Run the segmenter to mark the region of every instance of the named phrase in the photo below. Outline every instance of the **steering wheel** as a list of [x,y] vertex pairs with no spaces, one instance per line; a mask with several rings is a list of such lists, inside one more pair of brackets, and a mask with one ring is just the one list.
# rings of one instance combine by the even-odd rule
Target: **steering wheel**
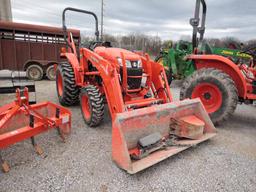
[[88,48],[91,50],[93,50],[97,47],[102,45],[102,42],[100,41],[95,41],[90,43]]
[[89,46],[90,51],[91,50],[95,50],[94,49],[99,46],[108,47],[112,47],[111,44],[112,43],[107,41],[103,42],[101,41],[97,41],[95,42],[91,42]]

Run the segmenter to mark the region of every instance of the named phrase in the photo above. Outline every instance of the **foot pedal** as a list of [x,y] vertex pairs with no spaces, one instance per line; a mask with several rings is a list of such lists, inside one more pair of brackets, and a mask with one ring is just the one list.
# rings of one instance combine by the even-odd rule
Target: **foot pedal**
[[7,162],[5,160],[2,164],[2,169],[4,173],[6,173],[10,171],[10,168]]
[[40,146],[36,145],[35,144],[34,148],[36,152],[38,155],[42,155],[43,154],[43,150]]

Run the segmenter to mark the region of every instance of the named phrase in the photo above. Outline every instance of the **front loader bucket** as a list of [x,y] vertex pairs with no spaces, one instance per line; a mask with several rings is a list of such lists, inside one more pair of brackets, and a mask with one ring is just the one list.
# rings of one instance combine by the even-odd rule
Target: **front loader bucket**
[[[133,174],[151,166],[171,156],[188,148],[211,138],[216,135],[216,130],[208,115],[199,99],[194,99],[192,100],[186,100],[159,105],[156,105],[149,107],[127,112],[117,114],[117,115],[113,122],[112,139],[112,158],[119,167],[127,171],[128,173]],[[145,155],[144,157],[136,159],[132,158],[133,151],[138,151],[138,146],[145,145],[146,147],[150,147],[153,141],[158,139],[161,142],[158,137],[167,138],[170,134],[179,135],[179,139],[174,144],[163,147],[158,147],[158,149]],[[179,128],[174,131],[171,129],[175,126]]]

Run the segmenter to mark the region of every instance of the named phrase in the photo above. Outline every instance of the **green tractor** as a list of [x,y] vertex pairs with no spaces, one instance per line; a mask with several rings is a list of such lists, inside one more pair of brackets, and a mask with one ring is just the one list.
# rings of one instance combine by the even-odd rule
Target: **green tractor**
[[165,69],[168,81],[169,85],[173,79],[183,79],[185,78],[194,72],[194,67],[192,62],[188,60],[188,62],[185,58],[185,56],[191,54],[193,49],[192,43],[185,41],[179,41],[179,42],[172,47],[171,47],[167,49],[162,49],[159,55],[159,56],[156,57],[155,61],[163,65]]
[[[203,7],[203,12],[202,17],[203,21],[202,23],[203,25],[199,31],[200,35],[200,42],[197,47],[193,47],[196,43],[181,40],[177,42],[174,46],[170,45],[169,48],[161,50],[159,55],[156,57],[155,61],[161,64],[165,67],[166,73],[168,80],[169,85],[173,79],[184,79],[193,73],[197,69],[195,69],[192,61],[186,59],[186,55],[187,56],[193,53],[193,49],[203,53],[210,54],[220,55],[226,57],[227,57],[237,64],[241,62],[246,63],[251,61],[253,57],[243,50],[247,50],[247,47],[241,48],[240,44],[230,40],[229,42],[227,41],[224,48],[214,47],[210,46],[210,45],[207,41],[203,40],[205,29],[206,7]],[[189,23],[193,26],[193,23]]]
[[[186,60],[186,56],[192,54],[193,52],[193,47],[191,42],[180,40],[180,41],[170,48],[161,50],[160,54],[156,57],[155,61],[162,64],[165,68],[169,84],[174,79],[183,79],[192,74],[195,70],[193,64],[191,60]],[[235,63],[240,63],[242,60],[245,64],[248,60],[248,63],[252,58],[252,56],[246,53],[244,53],[240,50],[229,48],[224,48],[212,47],[206,42],[204,42],[199,49],[199,50],[208,54],[212,54],[219,55],[227,57],[233,61]]]

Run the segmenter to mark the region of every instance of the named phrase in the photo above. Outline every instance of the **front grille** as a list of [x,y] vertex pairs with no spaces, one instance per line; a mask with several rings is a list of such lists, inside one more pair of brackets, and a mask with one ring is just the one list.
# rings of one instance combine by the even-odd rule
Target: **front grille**
[[[131,89],[137,89],[141,87],[141,78],[128,78],[127,80],[128,88]],[[142,68],[127,68],[127,75],[130,76],[142,76]],[[123,77],[123,69],[122,67],[120,69],[121,81],[122,83]]]

